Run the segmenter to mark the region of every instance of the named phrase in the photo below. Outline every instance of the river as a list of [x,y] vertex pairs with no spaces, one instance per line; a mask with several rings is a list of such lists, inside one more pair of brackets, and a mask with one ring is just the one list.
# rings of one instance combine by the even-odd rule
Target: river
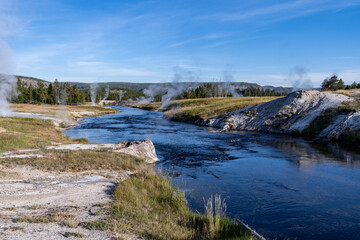
[[123,112],[105,116],[86,118],[82,124],[66,131],[69,137],[86,137],[90,142],[105,143],[114,143],[125,141],[152,139],[160,161],[156,166],[171,174],[173,184],[183,190],[191,208],[196,211],[203,211],[204,200],[215,194],[219,194],[226,199],[228,214],[243,221],[268,239],[355,239],[360,237],[360,155],[333,145],[322,144],[309,140],[281,135],[245,132],[234,132],[222,133],[206,128],[184,123],[167,121],[162,117],[162,113],[123,107],[113,107]]

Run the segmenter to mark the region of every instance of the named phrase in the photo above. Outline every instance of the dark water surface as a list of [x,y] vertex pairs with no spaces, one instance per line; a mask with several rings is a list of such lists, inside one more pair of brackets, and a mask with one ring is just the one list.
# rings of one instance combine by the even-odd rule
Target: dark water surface
[[157,165],[172,173],[173,183],[185,191],[189,204],[194,210],[203,211],[203,199],[219,193],[226,201],[229,215],[242,220],[268,239],[360,239],[360,156],[335,146],[330,147],[299,138],[277,135],[243,132],[219,133],[210,129],[188,124],[168,121],[162,118],[162,114],[123,107],[113,107],[123,111],[116,114],[90,118],[80,125],[67,131],[67,135],[73,137],[86,137],[90,142],[115,143],[122,141],[150,139],[154,142],[158,156],[161,160]]

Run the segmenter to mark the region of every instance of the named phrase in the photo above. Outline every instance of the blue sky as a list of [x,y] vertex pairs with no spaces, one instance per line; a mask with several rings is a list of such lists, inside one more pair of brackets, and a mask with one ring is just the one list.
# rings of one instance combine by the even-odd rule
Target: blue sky
[[284,1],[262,0],[244,1],[240,0],[206,1],[153,1],[71,0],[67,1],[45,0],[34,1],[8,0],[0,0],[0,39],[12,50],[13,73],[37,77],[52,81],[57,78],[61,81],[101,82],[105,81],[160,82],[173,81],[174,72],[193,72],[191,80],[184,77],[182,80],[215,81],[222,80],[224,73],[231,74],[234,81],[256,82],[262,85],[292,86],[303,82],[317,87],[323,79],[337,73],[347,83],[360,80],[360,0],[294,0]]

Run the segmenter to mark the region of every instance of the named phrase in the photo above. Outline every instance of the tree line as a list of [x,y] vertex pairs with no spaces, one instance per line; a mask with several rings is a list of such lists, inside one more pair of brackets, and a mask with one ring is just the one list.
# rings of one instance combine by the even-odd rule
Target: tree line
[[217,85],[210,83],[205,83],[197,87],[187,90],[177,96],[176,99],[181,99],[204,98],[226,97],[249,96],[254,96],[258,97],[265,96],[283,96],[288,94],[285,92],[278,92],[274,90],[266,89],[251,87],[240,90],[241,89],[236,89],[234,85],[229,84]]
[[86,90],[79,90],[76,85],[71,86],[69,83],[60,83],[56,79],[54,83],[50,83],[46,88],[43,82],[39,81],[38,86],[34,87],[30,84],[28,87],[23,85],[20,79],[18,77],[17,85],[17,89],[18,93],[17,97],[12,102],[19,103],[42,104],[49,104],[53,105],[62,104],[73,105],[82,104],[89,100],[90,96]]
[[345,89],[346,90],[355,89],[360,88],[360,83],[356,83],[355,81],[350,85],[345,85],[343,80],[342,79],[341,77],[339,80],[338,76],[335,75],[328,79],[326,79],[324,80],[321,85],[321,91],[333,91]]
[[239,94],[240,94],[243,96],[258,96],[256,97],[265,96],[284,96],[288,94],[285,92],[278,92],[274,90],[260,88],[256,88],[252,87],[251,88],[247,88],[242,90],[239,90]]
[[[40,104],[61,105],[77,105],[84,104],[91,101],[91,94],[89,89],[78,89],[78,85],[70,85],[70,83],[60,83],[57,79],[46,87],[42,81],[38,81],[37,87],[32,86],[31,84],[28,86],[23,85],[19,77],[17,83],[17,87],[18,95],[11,102],[18,103]],[[121,99],[123,100],[134,99],[144,95],[143,93],[132,89],[122,88],[117,88],[110,90],[106,90],[106,87],[102,86],[97,88],[96,93],[96,102],[99,102],[106,97],[107,100],[113,100],[117,101]],[[122,91],[121,97],[119,92]],[[105,92],[110,91],[107,93]]]

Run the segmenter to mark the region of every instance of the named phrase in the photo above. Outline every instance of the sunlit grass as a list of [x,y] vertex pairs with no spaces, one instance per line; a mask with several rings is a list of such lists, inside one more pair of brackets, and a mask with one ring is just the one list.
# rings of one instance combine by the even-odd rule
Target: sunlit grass
[[110,214],[110,218],[81,224],[86,228],[93,229],[110,230],[122,233],[128,232],[137,234],[149,239],[252,239],[251,233],[235,222],[225,217],[225,212],[220,213],[219,209],[223,209],[223,202],[220,198],[220,207],[217,201],[215,208],[207,210],[207,215],[196,214],[191,211],[187,205],[184,193],[172,187],[168,179],[156,174],[143,172],[138,174],[123,182],[119,183],[113,193],[114,201],[109,210]]
[[115,171],[124,170],[136,170],[145,165],[145,161],[137,157],[122,153],[116,153],[109,151],[97,151],[93,150],[79,151],[63,151],[55,150],[57,151],[50,150],[52,151],[38,152],[45,155],[43,157],[33,158],[22,158],[4,159],[0,159],[0,163],[5,166],[24,165],[30,166],[40,170],[51,171],[79,172],[83,171],[100,170],[111,170]]
[[11,104],[11,106],[10,106],[12,110],[17,112],[36,113],[44,114],[54,116],[58,116],[59,114],[63,114],[63,112],[67,112],[66,113],[70,118],[71,116],[71,112],[78,112],[80,113],[85,111],[93,113],[92,114],[92,116],[97,116],[101,115],[114,113],[118,112],[118,111],[109,107],[94,106],[84,105],[77,106],[61,105],[50,105],[42,104],[44,105],[24,104]]
[[[48,120],[28,118],[8,117],[0,117],[0,127],[6,131],[0,132],[0,152],[23,149],[28,148],[41,148],[52,144],[53,143],[72,143],[79,142],[79,140],[71,139],[66,136],[62,134],[62,132],[56,129],[52,121]],[[83,142],[85,140],[80,140]]]
[[[193,122],[197,120],[203,120],[209,118],[214,117],[230,112],[234,111],[250,106],[273,100],[279,97],[235,97],[231,98],[213,98],[193,99],[177,100],[171,101],[169,105],[163,110],[165,114],[169,119],[177,121]],[[156,110],[161,106],[161,102],[150,103],[137,105],[137,107],[144,109],[151,110]]]

